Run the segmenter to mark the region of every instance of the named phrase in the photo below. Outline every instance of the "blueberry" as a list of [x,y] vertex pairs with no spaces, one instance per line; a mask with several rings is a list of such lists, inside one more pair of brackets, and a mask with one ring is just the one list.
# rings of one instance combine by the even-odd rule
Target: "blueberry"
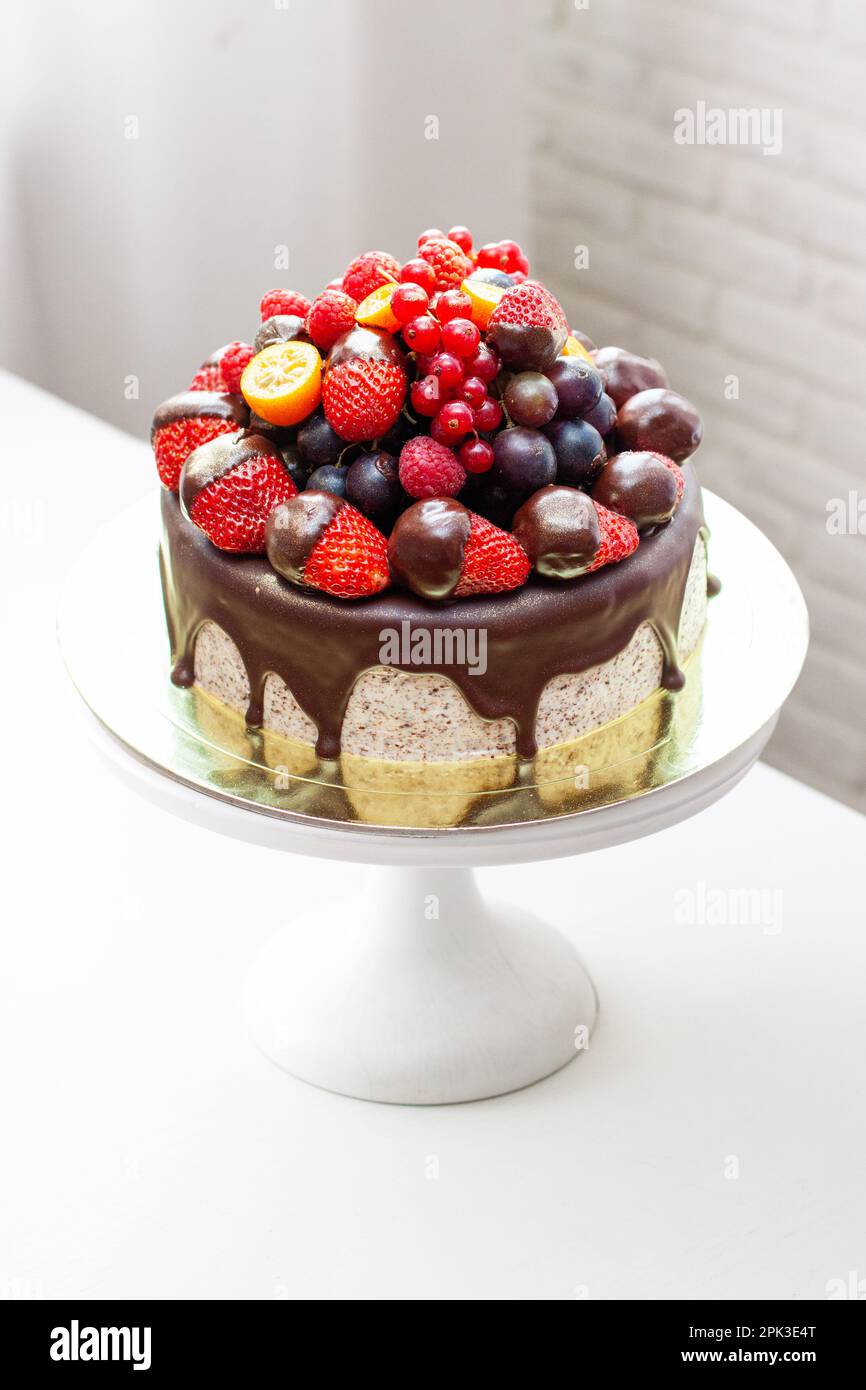
[[400,483],[397,460],[390,454],[382,450],[361,455],[346,470],[346,498],[373,521],[379,523],[387,521],[393,517],[403,497],[403,490]]
[[513,287],[517,282],[508,273],[492,268],[481,268],[472,272],[470,279],[498,286],[507,289]]
[[299,429],[297,437],[297,445],[301,458],[308,466],[316,468],[323,465],[336,464],[343,450],[347,447],[346,442],[333,429],[322,414],[318,412],[307,419]]
[[602,436],[606,436],[613,427],[616,417],[616,405],[609,395],[603,393],[596,404],[582,416],[584,421],[596,428]]
[[347,470],[327,463],[317,468],[310,474],[306,484],[306,491],[315,490],[328,492],[341,497],[346,497],[346,480]]
[[557,461],[553,446],[541,431],[518,426],[501,431],[493,440],[496,476],[511,492],[527,494],[553,482],[557,474]]
[[546,427],[545,432],[555,454],[556,468],[556,480],[559,484],[575,487],[588,487],[594,481],[604,464],[606,453],[604,442],[598,430],[583,420],[556,420]]

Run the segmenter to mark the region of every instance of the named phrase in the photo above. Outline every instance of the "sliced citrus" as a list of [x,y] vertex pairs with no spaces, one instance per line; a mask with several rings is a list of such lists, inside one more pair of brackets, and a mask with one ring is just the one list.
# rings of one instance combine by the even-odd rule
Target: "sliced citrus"
[[274,343],[265,348],[250,360],[241,376],[241,391],[249,406],[260,416],[271,423],[283,426],[293,425],[306,418],[319,403],[321,394],[322,359],[313,344],[296,341]]
[[570,333],[560,355],[581,357],[594,365],[593,360],[588,350]]
[[472,303],[471,316],[472,320],[480,330],[486,330],[491,314],[506,291],[504,287],[479,280],[475,280],[470,277],[464,280],[460,288],[468,295]]
[[395,282],[388,282],[378,287],[365,297],[359,305],[355,313],[356,321],[365,326],[381,328],[391,332],[397,331],[401,325],[391,308],[391,300],[399,285]]

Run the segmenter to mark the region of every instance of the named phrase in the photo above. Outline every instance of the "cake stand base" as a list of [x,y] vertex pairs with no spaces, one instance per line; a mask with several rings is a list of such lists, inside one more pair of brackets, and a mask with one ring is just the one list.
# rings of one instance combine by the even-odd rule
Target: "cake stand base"
[[332,1091],[379,1102],[430,1104],[470,1101],[518,1089],[553,1073],[586,1047],[597,1012],[595,991],[575,951],[564,937],[529,914],[484,900],[471,870],[463,868],[392,868],[372,870],[362,898],[310,910],[276,935],[263,949],[249,976],[246,999],[249,1030],[260,1049],[276,1063],[299,1078]]

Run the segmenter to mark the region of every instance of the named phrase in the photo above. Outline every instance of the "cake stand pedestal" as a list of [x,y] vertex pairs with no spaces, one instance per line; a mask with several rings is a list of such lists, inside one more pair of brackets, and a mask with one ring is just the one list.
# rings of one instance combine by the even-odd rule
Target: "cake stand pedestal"
[[[643,753],[633,787],[622,780],[596,801],[544,799],[532,785],[489,797],[482,813],[468,822],[432,829],[369,823],[346,813],[352,790],[295,775],[288,800],[275,795],[271,768],[235,738],[220,738],[191,719],[188,694],[168,689],[166,644],[155,576],[147,561],[156,532],[152,502],[140,504],[99,535],[68,579],[60,614],[61,645],[70,674],[95,719],[86,721],[97,747],[119,777],[165,810],[226,835],[282,851],[371,865],[366,892],[344,901],[322,902],[287,924],[265,947],[250,971],[245,998],[251,1035],[262,1051],[293,1075],[330,1090],[379,1102],[430,1104],[469,1101],[518,1089],[554,1072],[586,1048],[598,1010],[593,984],[569,941],[546,922],[480,894],[472,868],[543,860],[586,853],[660,831],[714,803],[745,775],[767,742],[805,656],[808,632],[805,608],[793,576],[768,541],[734,510],[707,494],[707,509],[723,558],[715,559],[727,586],[712,606],[702,659],[707,698],[689,736],[667,733]],[[104,583],[114,564],[147,578],[137,589]],[[100,644],[106,627],[119,637],[109,661]],[[591,871],[581,874],[580,903],[592,902]],[[105,605],[117,607],[115,624]],[[751,588],[737,581],[749,573]]]

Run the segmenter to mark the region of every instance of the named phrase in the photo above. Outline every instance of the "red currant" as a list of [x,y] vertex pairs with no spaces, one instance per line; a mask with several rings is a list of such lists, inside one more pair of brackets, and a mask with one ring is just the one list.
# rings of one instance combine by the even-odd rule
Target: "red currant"
[[513,275],[519,272],[525,277],[529,271],[529,260],[521,250],[514,260],[513,266],[509,273]]
[[404,264],[401,270],[400,279],[402,283],[415,283],[425,290],[428,295],[435,289],[436,273],[432,266],[420,257],[411,259]]
[[443,395],[439,379],[432,375],[428,375],[413,383],[410,389],[410,396],[412,404],[417,414],[427,417],[434,417],[443,403]]
[[459,389],[459,396],[472,407],[476,408],[482,403],[486,396],[486,383],[477,376],[470,376],[465,378]]
[[481,344],[474,355],[466,361],[466,370],[469,375],[480,378],[483,382],[488,383],[494,380],[500,368],[500,361],[497,353],[486,344]]
[[434,422],[446,440],[454,441],[461,439],[473,429],[473,413],[471,409],[465,402],[455,400],[443,404],[436,415]]
[[444,324],[441,331],[441,340],[443,349],[462,358],[473,357],[480,343],[480,330],[469,318],[452,318]]
[[464,367],[462,361],[456,356],[451,353],[443,351],[435,353],[429,365],[431,373],[438,378],[442,387],[446,390],[454,389],[462,382],[464,375]]
[[486,472],[492,467],[494,460],[494,448],[487,442],[477,438],[463,442],[458,451],[458,459],[467,472],[475,474]]
[[508,258],[507,254],[503,252],[501,243],[488,243],[478,250],[477,266],[484,268],[494,268],[500,270],[506,270]]
[[406,324],[427,312],[429,301],[428,293],[420,286],[412,283],[403,283],[395,291],[390,302],[391,311],[401,324]]
[[434,318],[427,313],[411,320],[403,329],[403,336],[409,347],[413,350],[426,354],[435,352],[440,342],[440,327]]
[[471,255],[473,247],[473,240],[472,235],[468,228],[462,225],[458,225],[453,227],[448,231],[447,235],[449,239],[459,245],[466,255]]
[[480,433],[489,432],[496,429],[501,422],[503,413],[500,403],[492,397],[487,396],[484,400],[473,412],[474,426]]
[[437,298],[436,307],[436,315],[440,323],[444,324],[457,318],[469,318],[472,310],[472,301],[464,291],[455,288],[441,293]]

